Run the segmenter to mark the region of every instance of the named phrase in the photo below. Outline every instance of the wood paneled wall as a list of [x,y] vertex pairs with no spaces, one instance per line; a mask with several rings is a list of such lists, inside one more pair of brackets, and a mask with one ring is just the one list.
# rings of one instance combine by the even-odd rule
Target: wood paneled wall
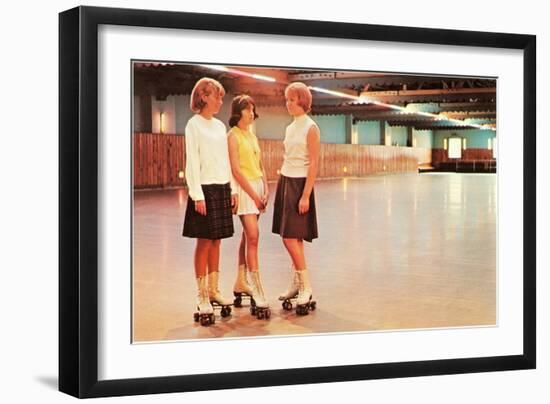
[[[321,144],[319,178],[335,178],[349,176],[361,176],[382,173],[418,173],[418,164],[430,164],[432,160],[431,148],[420,148],[368,145],[330,144]],[[185,147],[184,136],[176,135],[141,133],[134,133],[134,188],[157,188],[181,186],[185,184],[184,178],[179,178],[179,172],[184,172],[185,162]],[[270,140],[260,140],[263,162],[269,180],[276,180],[283,160],[284,149],[282,141]]]
[[179,178],[179,173],[184,171],[185,163],[185,140],[184,136],[174,135],[143,133],[135,133],[133,140],[133,180],[135,188],[158,188],[167,187],[182,186],[186,183],[184,178]]

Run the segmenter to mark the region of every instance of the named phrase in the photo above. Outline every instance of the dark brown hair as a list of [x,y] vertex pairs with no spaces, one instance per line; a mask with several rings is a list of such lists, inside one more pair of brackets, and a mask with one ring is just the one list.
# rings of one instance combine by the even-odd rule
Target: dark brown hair
[[233,98],[231,105],[231,115],[229,121],[229,126],[232,127],[237,125],[239,121],[242,117],[242,111],[252,105],[254,114],[254,119],[256,119],[260,116],[256,112],[256,106],[253,98],[248,95],[242,94],[244,95],[238,95]]

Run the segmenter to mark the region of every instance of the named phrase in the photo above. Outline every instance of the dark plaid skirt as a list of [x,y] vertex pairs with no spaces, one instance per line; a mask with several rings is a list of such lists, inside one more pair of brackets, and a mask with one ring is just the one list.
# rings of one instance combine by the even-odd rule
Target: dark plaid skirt
[[231,205],[231,189],[229,183],[225,184],[210,184],[201,186],[205,197],[207,215],[204,216],[199,214],[195,209],[195,203],[190,197],[188,200],[184,221],[183,236],[192,238],[215,239],[219,239],[231,237],[234,233],[234,230]]
[[285,238],[292,238],[305,240],[309,242],[318,237],[314,191],[311,191],[309,211],[301,216],[298,212],[299,201],[302,195],[306,180],[306,178],[298,178],[286,177],[281,174],[278,183],[274,203],[274,208],[272,232],[280,235]]

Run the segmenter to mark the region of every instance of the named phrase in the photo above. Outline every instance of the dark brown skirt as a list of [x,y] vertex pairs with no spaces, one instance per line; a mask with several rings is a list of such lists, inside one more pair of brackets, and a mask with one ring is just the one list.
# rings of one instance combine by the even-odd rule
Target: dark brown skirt
[[298,212],[298,206],[306,181],[305,177],[298,178],[286,177],[281,174],[278,181],[274,204],[274,208],[272,232],[280,235],[285,238],[292,238],[305,240],[309,242],[318,237],[314,191],[311,191],[309,211],[301,216]]
[[207,214],[204,216],[199,214],[195,209],[195,202],[190,198],[188,198],[184,222],[183,232],[183,236],[193,238],[213,239],[211,240],[226,238],[230,237],[234,234],[234,230],[231,205],[231,189],[229,183],[225,184],[210,184],[201,186],[205,198]]

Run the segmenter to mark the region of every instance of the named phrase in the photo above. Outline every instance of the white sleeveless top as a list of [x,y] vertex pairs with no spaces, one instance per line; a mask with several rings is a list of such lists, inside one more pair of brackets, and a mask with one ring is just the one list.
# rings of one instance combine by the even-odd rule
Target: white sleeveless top
[[309,153],[307,147],[307,135],[312,125],[318,126],[312,118],[305,114],[294,118],[293,122],[286,128],[284,143],[284,160],[281,170],[281,174],[287,177],[307,177],[309,163]]

